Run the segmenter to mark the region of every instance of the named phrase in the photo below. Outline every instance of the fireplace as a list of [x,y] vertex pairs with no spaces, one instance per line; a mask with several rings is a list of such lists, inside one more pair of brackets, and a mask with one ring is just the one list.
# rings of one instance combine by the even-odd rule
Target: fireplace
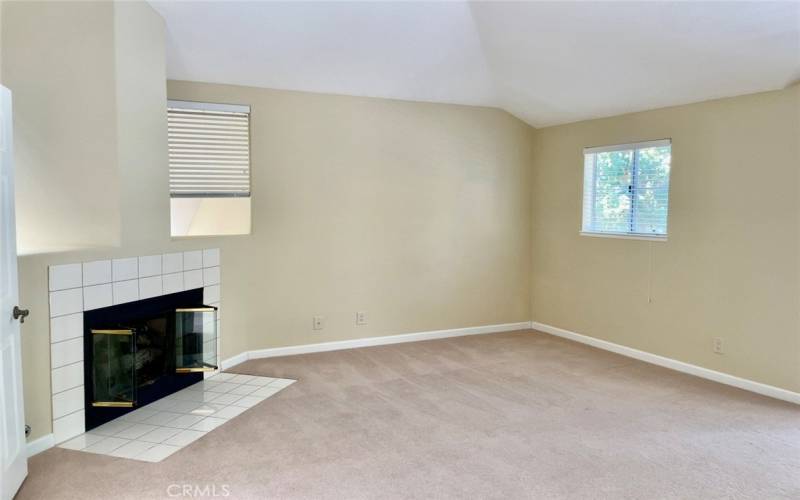
[[217,370],[217,355],[216,308],[203,304],[203,288],[185,291],[84,312],[85,429],[89,430],[129,412],[202,380],[205,373]]

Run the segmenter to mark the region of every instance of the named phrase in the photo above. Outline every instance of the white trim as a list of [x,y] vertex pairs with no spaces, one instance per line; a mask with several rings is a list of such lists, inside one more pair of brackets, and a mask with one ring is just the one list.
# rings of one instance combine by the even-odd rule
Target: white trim
[[601,349],[691,375],[777,399],[793,403],[800,404],[800,393],[793,392],[788,390],[712,370],[688,363],[650,353],[610,342],[534,321],[532,325],[532,329],[592,346]]
[[235,113],[250,113],[250,105],[241,105],[217,103],[211,103],[190,101],[174,100],[168,100],[168,107],[172,108],[197,110],[206,111],[232,112]]
[[242,363],[249,359],[249,351],[246,351],[239,354],[221,361],[220,366],[220,370],[226,370],[232,367]]
[[455,337],[531,329],[531,321],[521,322],[431,331],[338,341],[254,350],[244,352],[222,361],[222,369],[228,369],[249,359],[256,359],[340,350],[364,347],[394,344]]
[[611,145],[605,146],[585,147],[583,150],[584,154],[593,154],[606,152],[619,151],[648,148],[653,147],[662,147],[671,145],[671,139],[662,139],[658,140],[654,140],[632,143]]
[[27,457],[29,458],[37,454],[47,450],[55,446],[55,439],[53,434],[48,434],[27,443]]
[[580,235],[583,236],[604,238],[627,239],[648,241],[667,242],[667,235],[660,236],[656,235],[648,235],[636,233],[626,233],[604,232],[580,231]]

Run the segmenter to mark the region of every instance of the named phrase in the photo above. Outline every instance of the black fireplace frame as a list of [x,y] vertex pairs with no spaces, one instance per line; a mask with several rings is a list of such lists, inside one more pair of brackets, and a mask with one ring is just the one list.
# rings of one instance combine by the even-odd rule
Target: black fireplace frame
[[[84,347],[85,427],[87,431],[184,388],[203,380],[203,373],[175,373],[176,359],[174,350],[175,340],[175,309],[184,308],[204,307],[203,300],[203,288],[185,291],[88,311],[84,312]],[[172,351],[166,353],[167,365],[166,371],[157,382],[137,391],[134,407],[102,407],[94,406],[93,365],[93,329],[102,329],[129,328],[132,323],[164,316],[167,320],[166,345],[172,347]]]

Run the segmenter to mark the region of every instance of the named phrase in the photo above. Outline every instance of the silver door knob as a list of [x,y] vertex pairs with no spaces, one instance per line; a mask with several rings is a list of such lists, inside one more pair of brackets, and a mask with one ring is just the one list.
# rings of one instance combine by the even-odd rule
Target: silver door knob
[[14,319],[19,319],[20,323],[24,323],[25,317],[27,317],[30,313],[28,309],[21,309],[17,306],[14,306],[12,313]]

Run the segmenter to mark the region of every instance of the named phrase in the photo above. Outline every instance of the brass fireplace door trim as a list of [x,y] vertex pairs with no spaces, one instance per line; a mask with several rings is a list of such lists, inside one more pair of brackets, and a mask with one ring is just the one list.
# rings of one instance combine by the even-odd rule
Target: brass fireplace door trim
[[204,362],[203,366],[197,367],[182,367],[176,368],[176,373],[192,373],[207,372],[211,372],[217,370],[218,368],[217,366],[205,363]]
[[134,329],[92,329],[91,332],[94,335],[121,335],[130,336],[134,334]]
[[105,407],[126,408],[132,408],[136,404],[132,401],[96,401],[91,403],[93,407]]

